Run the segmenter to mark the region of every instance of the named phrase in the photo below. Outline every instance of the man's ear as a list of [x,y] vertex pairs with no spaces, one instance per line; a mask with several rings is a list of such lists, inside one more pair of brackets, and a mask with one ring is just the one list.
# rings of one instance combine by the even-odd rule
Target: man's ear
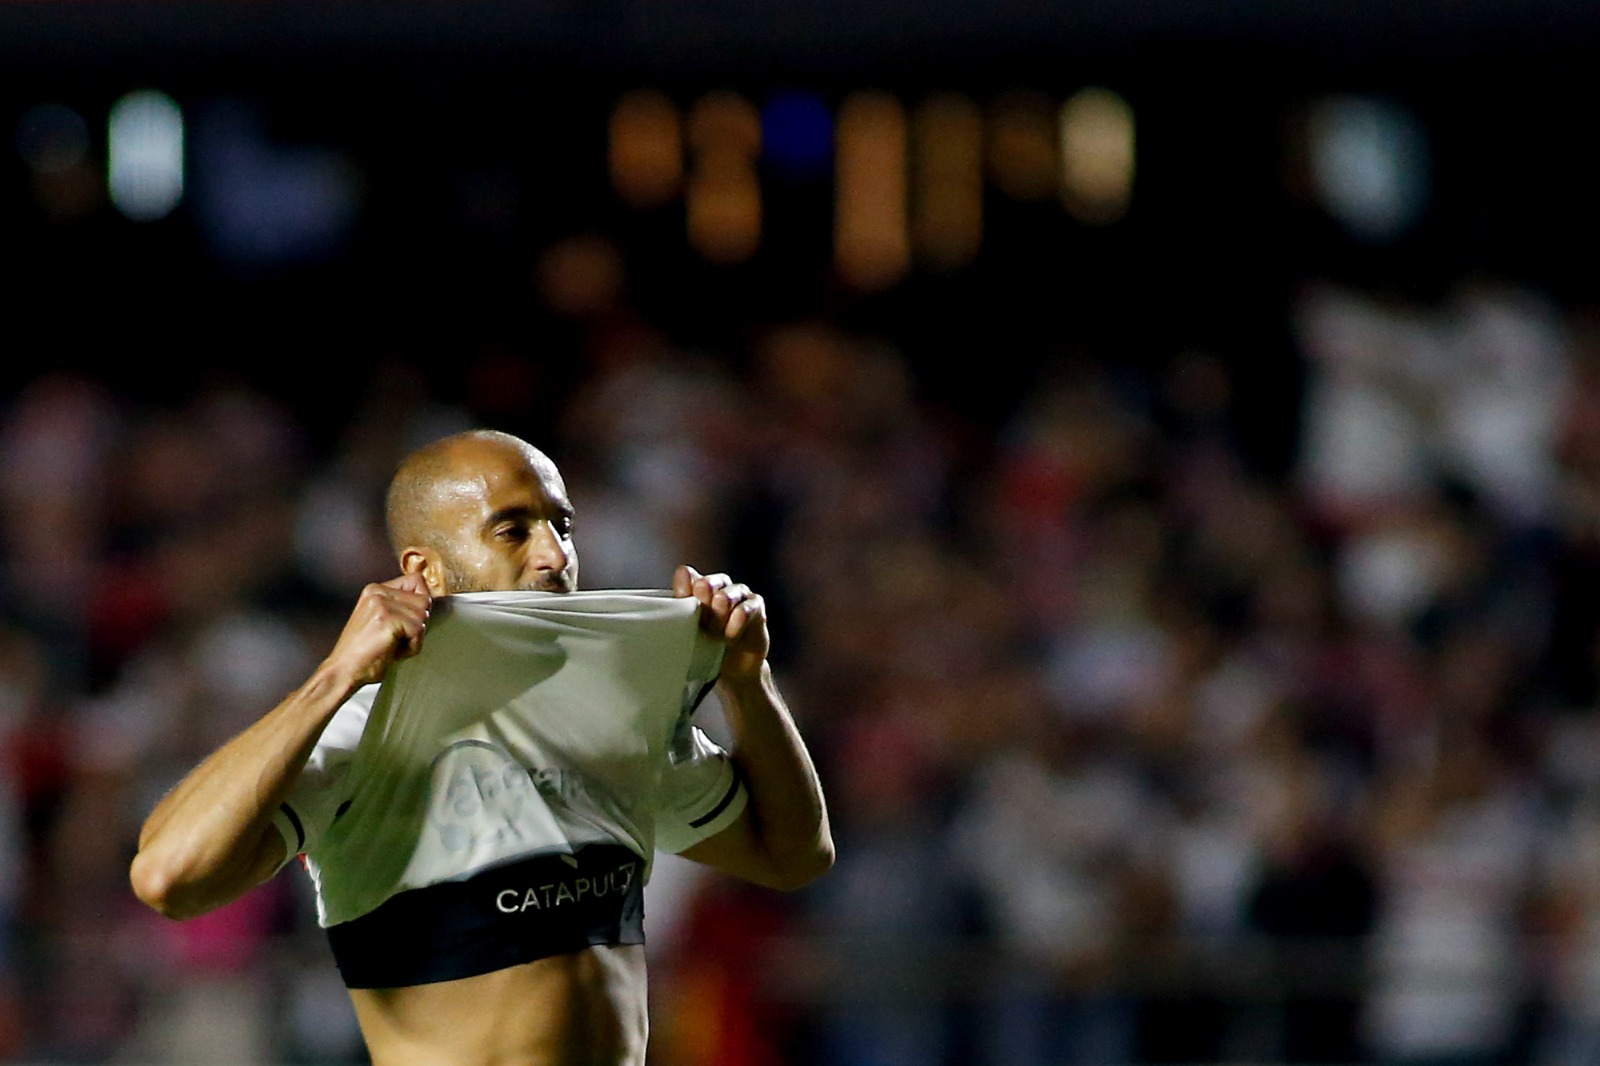
[[407,547],[400,552],[399,559],[402,573],[422,575],[432,595],[436,597],[447,594],[444,569],[441,557],[435,551],[421,547]]

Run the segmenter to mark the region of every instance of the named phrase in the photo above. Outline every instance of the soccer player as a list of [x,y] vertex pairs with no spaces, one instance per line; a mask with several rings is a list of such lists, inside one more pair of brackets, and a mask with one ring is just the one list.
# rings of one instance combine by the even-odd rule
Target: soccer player
[[[300,688],[189,772],[147,816],[129,875],[137,897],[169,918],[189,918],[227,904],[303,853],[317,889],[319,910],[375,1066],[642,1066],[648,1032],[641,892],[656,847],[775,889],[800,888],[830,868],[834,852],[823,795],[808,752],[772,679],[764,601],[742,584],[680,566],[667,594],[578,592],[572,506],[556,466],[531,444],[501,432],[478,430],[442,438],[405,458],[390,484],[386,518],[401,574],[365,587],[330,653]],[[691,722],[694,707],[713,682],[726,715],[732,751],[723,751]]]

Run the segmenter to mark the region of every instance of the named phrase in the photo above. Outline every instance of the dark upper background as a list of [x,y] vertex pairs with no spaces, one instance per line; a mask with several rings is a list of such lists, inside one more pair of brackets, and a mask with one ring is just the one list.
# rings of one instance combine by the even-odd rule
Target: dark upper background
[[[1596,167],[1588,144],[1596,93],[1591,69],[1600,11],[1582,3],[1165,3],[885,2],[751,4],[621,2],[292,3],[15,0],[0,5],[0,103],[8,123],[39,101],[67,102],[95,122],[130,88],[160,87],[193,112],[219,100],[245,103],[284,150],[334,150],[360,171],[360,205],[353,228],[337,248],[274,269],[216,261],[188,207],[158,224],[131,224],[108,210],[70,225],[46,224],[31,206],[16,153],[0,164],[0,215],[13,277],[5,290],[8,382],[66,359],[154,396],[192,380],[195,366],[228,367],[316,404],[328,385],[386,359],[456,370],[485,349],[551,355],[528,293],[533,251],[566,234],[601,230],[631,245],[633,298],[686,341],[734,351],[751,323],[820,312],[894,335],[920,370],[928,397],[1004,411],[1041,361],[1081,344],[1129,361],[1197,344],[1259,369],[1245,379],[1279,398],[1293,371],[1281,321],[1295,285],[1319,275],[1426,299],[1479,272],[1536,284],[1570,305],[1585,305],[1593,289]],[[850,89],[963,90],[977,98],[1019,86],[1063,97],[1085,84],[1108,84],[1136,110],[1140,157],[1133,211],[1116,226],[1091,230],[1055,212],[991,201],[980,260],[957,275],[921,276],[873,298],[840,291],[827,273],[827,179],[768,187],[768,240],[752,265],[709,268],[685,249],[678,220],[621,210],[604,178],[604,116],[622,88],[661,87],[681,98],[724,86],[752,95],[799,87],[835,100]],[[1405,238],[1375,246],[1351,239],[1289,189],[1285,125],[1304,101],[1338,91],[1385,93],[1406,103],[1428,128],[1434,187],[1426,217]]]

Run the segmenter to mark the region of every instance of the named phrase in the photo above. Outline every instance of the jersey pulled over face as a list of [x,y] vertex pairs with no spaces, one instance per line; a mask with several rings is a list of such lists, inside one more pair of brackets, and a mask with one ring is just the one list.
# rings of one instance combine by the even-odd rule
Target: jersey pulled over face
[[361,689],[334,715],[273,822],[291,854],[303,853],[316,890],[319,916],[346,984],[353,988],[396,988],[461,980],[594,945],[643,944],[643,889],[655,851],[680,852],[726,828],[742,814],[747,796],[727,754],[691,722],[695,709],[719,673],[723,644],[699,629],[697,601],[662,590],[552,594],[532,592],[462,594],[443,601],[420,653],[398,663],[382,683]]
[[459,445],[452,457],[453,476],[434,483],[431,518],[440,535],[440,556],[447,593],[503,591],[571,592],[577,587],[578,559],[573,540],[573,508],[555,464],[535,449],[492,440],[472,440]]

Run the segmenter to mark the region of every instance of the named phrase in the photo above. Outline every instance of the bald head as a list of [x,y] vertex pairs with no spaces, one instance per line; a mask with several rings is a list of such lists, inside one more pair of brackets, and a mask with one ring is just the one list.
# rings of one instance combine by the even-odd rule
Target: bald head
[[[546,455],[520,438],[495,430],[472,430],[444,437],[419,448],[401,461],[388,487],[385,514],[390,544],[405,567],[408,555],[438,556],[450,591],[484,588],[546,587],[546,580],[518,575],[511,585],[501,578],[475,578],[465,575],[476,550],[488,548],[499,553],[513,536],[530,543],[548,535],[542,529],[548,525],[570,556],[571,507],[557,468]],[[569,566],[563,562],[557,569],[569,571],[565,584],[576,578],[575,554]]]
[[392,478],[387,492],[385,518],[391,547],[398,553],[405,547],[419,545],[440,546],[446,536],[438,522],[438,507],[446,497],[458,494],[464,481],[470,480],[483,455],[497,451],[534,452],[532,446],[509,434],[492,430],[472,430],[438,439],[414,451],[402,460]]

